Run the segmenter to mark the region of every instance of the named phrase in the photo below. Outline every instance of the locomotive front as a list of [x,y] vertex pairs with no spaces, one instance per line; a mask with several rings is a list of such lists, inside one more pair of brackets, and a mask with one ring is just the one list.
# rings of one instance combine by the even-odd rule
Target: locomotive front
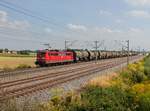
[[45,66],[46,63],[47,51],[43,50],[39,51],[41,50],[37,51],[37,55],[35,64],[37,65],[44,66]]

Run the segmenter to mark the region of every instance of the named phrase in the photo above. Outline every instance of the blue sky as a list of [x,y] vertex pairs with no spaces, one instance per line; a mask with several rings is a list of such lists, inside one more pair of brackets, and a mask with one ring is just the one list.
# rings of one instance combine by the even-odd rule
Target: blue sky
[[[50,43],[53,48],[64,48],[64,40],[77,41],[73,44],[72,48],[92,48],[93,46],[92,42],[96,40],[100,41],[100,42],[104,40],[104,46],[99,49],[105,48],[114,50],[122,47],[118,43],[129,39],[131,43],[131,49],[136,49],[139,47],[146,49],[150,49],[150,45],[149,43],[150,39],[149,35],[150,35],[150,0],[0,0],[0,48],[19,49],[40,49],[45,48],[44,43]],[[27,15],[17,11],[21,11],[25,11]],[[31,17],[32,15],[37,17]],[[31,16],[26,16],[29,14]]]

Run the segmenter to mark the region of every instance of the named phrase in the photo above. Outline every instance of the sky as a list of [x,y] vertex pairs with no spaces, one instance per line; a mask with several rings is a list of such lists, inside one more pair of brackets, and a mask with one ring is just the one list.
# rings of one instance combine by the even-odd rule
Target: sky
[[134,50],[141,49],[149,50],[150,48],[150,4],[150,0],[0,0],[0,48],[8,48],[14,50],[31,49],[31,50],[47,48],[44,44],[50,43],[51,47],[57,49],[63,49],[64,47],[65,40],[70,41],[69,44],[71,48],[87,48],[92,49],[94,46],[94,41],[99,41],[99,49],[117,50],[121,49],[122,45],[126,45],[126,40],[130,40],[130,49]]

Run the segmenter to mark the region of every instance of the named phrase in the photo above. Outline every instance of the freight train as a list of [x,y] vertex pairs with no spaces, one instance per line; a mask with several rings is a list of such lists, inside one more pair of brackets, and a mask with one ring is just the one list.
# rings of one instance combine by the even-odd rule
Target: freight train
[[[128,56],[128,52],[127,51],[121,52],[123,51],[103,51],[87,50],[83,50],[72,49],[68,50],[41,50],[37,51],[37,55],[35,64],[43,67],[44,66],[54,65],[59,64],[74,63],[79,62],[84,62],[88,61],[97,60],[113,58],[125,57]],[[137,52],[131,51],[130,50],[129,56],[134,56],[138,54]]]

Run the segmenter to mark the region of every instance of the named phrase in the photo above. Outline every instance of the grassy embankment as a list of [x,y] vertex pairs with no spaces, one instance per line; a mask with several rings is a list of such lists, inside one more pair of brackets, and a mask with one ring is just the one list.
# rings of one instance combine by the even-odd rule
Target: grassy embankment
[[[38,105],[33,105],[32,109],[27,107],[23,109],[25,110],[23,111],[150,111],[150,56],[137,63],[132,64],[128,66],[128,69],[125,69],[117,74],[116,73],[112,74],[109,76],[105,76],[97,78],[94,79],[90,81],[88,85],[83,88],[77,93],[69,93],[63,96],[64,97],[56,96],[52,97],[52,98],[49,102]],[[9,106],[16,109],[15,111],[17,111],[17,109],[17,108],[10,104]]]
[[10,70],[18,68],[26,68],[35,67],[35,63],[34,65],[35,59],[35,55],[26,55],[12,54],[0,54],[0,69],[3,70]]

